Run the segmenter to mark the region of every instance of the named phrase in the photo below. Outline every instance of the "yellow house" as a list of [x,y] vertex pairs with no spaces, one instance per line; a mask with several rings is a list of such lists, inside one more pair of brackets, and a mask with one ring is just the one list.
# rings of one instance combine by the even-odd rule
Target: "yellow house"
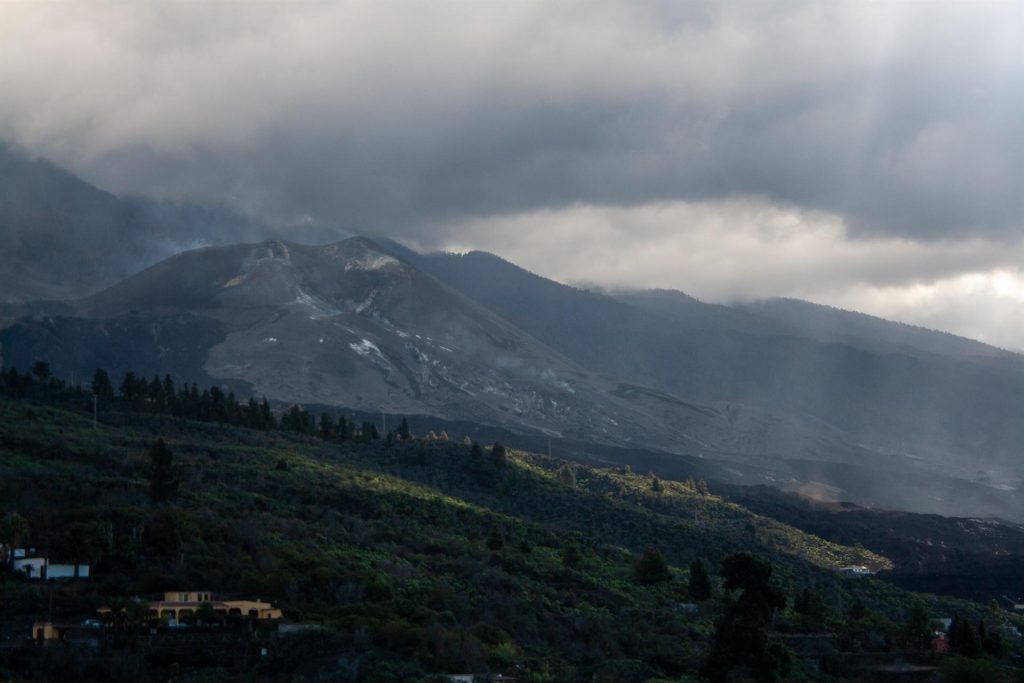
[[[214,598],[211,592],[199,591],[169,591],[164,593],[163,599],[149,602],[149,616],[154,619],[171,618],[178,620],[190,615],[194,615],[202,604],[209,603],[216,613],[223,616],[236,615],[245,616],[261,620],[281,619],[283,615],[280,609],[276,608],[270,603],[259,600],[219,600]],[[110,608],[103,606],[96,611],[106,618],[111,612]]]
[[62,632],[51,622],[48,621],[44,622],[38,621],[33,624],[32,631],[33,637],[39,644],[48,641],[61,639]]

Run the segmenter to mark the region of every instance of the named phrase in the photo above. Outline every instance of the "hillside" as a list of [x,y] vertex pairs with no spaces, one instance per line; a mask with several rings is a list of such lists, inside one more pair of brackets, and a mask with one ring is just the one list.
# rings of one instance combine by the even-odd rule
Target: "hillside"
[[[353,238],[317,247],[278,241],[205,248],[181,253],[91,296],[64,303],[7,305],[0,326],[0,364],[26,370],[38,359],[52,360],[54,373],[67,380],[86,377],[101,366],[119,376],[130,370],[177,377],[282,401],[327,405],[360,412],[432,416],[441,420],[486,425],[513,434],[509,441],[536,448],[548,439],[567,443],[587,461],[587,447],[617,447],[618,464],[650,462],[650,450],[676,455],[687,469],[701,459],[710,478],[724,483],[773,485],[825,498],[914,511],[1024,519],[1014,458],[1019,422],[1006,417],[1024,386],[1015,358],[967,358],[898,346],[884,352],[802,336],[792,325],[741,309],[708,305],[674,292],[635,294],[620,300],[547,281],[489,254],[419,255],[392,243]],[[679,466],[663,457],[661,467],[643,466],[676,477]]]
[[909,513],[905,511],[866,508],[849,503],[825,503],[764,486],[749,487],[721,486],[720,490],[726,498],[760,514],[768,516],[837,543],[867,548],[892,560],[895,567],[882,575],[883,579],[912,590],[956,596],[983,602],[997,599],[1001,604],[1022,599],[1020,578],[1024,560],[1024,526],[992,518],[962,518]]
[[853,449],[836,431],[741,405],[703,405],[611,375],[589,371],[524,330],[366,238],[352,238],[333,244],[314,247],[279,241],[208,248],[178,254],[96,294],[67,304],[65,310],[19,308],[0,332],[0,358],[5,366],[26,369],[38,358],[53,359],[53,371],[63,378],[83,377],[102,366],[118,375],[130,370],[176,376],[264,394],[275,400],[341,406],[357,411],[431,415],[447,420],[465,420],[507,428],[520,433],[609,445],[654,447],[677,453],[828,454],[838,459]]
[[630,443],[642,432],[649,443],[667,448],[699,445],[707,423],[724,420],[674,399],[643,392],[621,392],[619,382],[586,371],[521,330],[363,238],[353,238],[319,248],[277,241],[193,250],[165,260],[93,296],[72,302],[72,315],[22,317],[0,330],[0,350],[4,366],[28,368],[38,358],[54,359],[53,371],[63,378],[82,377],[101,365],[118,374],[134,369],[247,388],[277,400],[343,406],[353,410],[428,414],[448,419],[471,420],[554,437],[586,438],[599,443]]
[[143,198],[121,198],[95,187],[44,159],[35,158],[0,141],[0,235],[5,247],[0,253],[0,302],[76,298],[108,286],[181,249],[211,241],[238,241],[248,235],[269,233],[265,225],[225,208],[159,201]]
[[[837,626],[854,603],[870,608],[896,639],[910,603],[907,594],[872,580],[839,578],[832,570],[851,563],[887,566],[887,561],[867,551],[835,545],[697,490],[691,485],[618,470],[576,466],[569,480],[563,462],[528,453],[510,452],[503,461],[450,441],[332,443],[313,437],[135,413],[107,413],[95,432],[87,415],[73,409],[78,399],[47,400],[36,391],[36,400],[0,398],[0,513],[18,512],[28,520],[32,542],[69,552],[68,538],[78,538],[79,552],[93,560],[94,580],[57,588],[53,608],[56,618],[81,618],[104,602],[122,596],[188,588],[260,596],[282,606],[289,620],[323,625],[327,630],[297,641],[275,643],[256,671],[261,676],[349,671],[353,680],[427,680],[427,674],[471,670],[518,670],[533,680],[643,681],[656,675],[678,677],[695,671],[708,645],[717,606],[692,614],[675,608],[686,596],[687,566],[698,558],[713,568],[730,552],[757,552],[773,562],[779,584],[790,595],[807,586],[821,594]],[[155,665],[142,654],[124,655],[114,662],[80,653],[31,663],[52,676],[137,680]],[[153,503],[148,496],[148,451],[157,436],[168,440],[180,478],[179,494],[169,503]],[[26,581],[7,581],[3,633],[17,632],[43,611],[45,594]],[[671,567],[671,579],[650,585],[635,580],[636,559],[649,547],[661,551]],[[971,606],[928,601],[935,616]],[[799,620],[787,609],[778,627]],[[229,666],[218,675],[243,675]]]
[[970,359],[1000,359],[1018,363],[1022,360],[1019,355],[961,336],[888,320],[856,312],[794,299],[774,298],[737,306],[738,309],[749,311],[779,323],[812,338],[831,343],[842,343],[878,352],[923,353]]
[[[417,266],[505,318],[588,370],[609,374],[692,401],[729,410],[758,408],[782,418],[789,427],[772,440],[758,439],[761,455],[780,459],[767,467],[778,483],[793,478],[844,499],[918,511],[951,514],[997,514],[1023,519],[1019,504],[1007,499],[996,509],[957,505],[954,480],[989,487],[992,497],[1001,497],[998,487],[1016,488],[1021,478],[1016,464],[1024,432],[1014,410],[1024,398],[1024,364],[1019,356],[950,335],[851,314],[825,315],[824,307],[775,305],[732,307],[706,304],[676,292],[648,292],[614,297],[564,286],[487,253],[417,255],[397,244],[392,247]],[[906,495],[867,500],[861,497],[863,489],[884,488],[898,480]],[[754,459],[739,460],[741,468],[765,464]],[[729,456],[729,449],[720,447],[713,457]],[[754,452],[751,446],[731,450]]]

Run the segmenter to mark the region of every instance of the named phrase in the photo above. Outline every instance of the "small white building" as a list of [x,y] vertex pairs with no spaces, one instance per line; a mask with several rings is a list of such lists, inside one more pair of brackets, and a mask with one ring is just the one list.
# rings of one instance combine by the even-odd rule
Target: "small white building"
[[[36,554],[30,549],[19,548],[14,550],[13,555],[12,569],[24,573],[27,578],[35,580],[51,580],[74,579],[76,567],[74,563],[51,562],[48,557]],[[90,577],[90,564],[80,562],[77,566],[79,579],[86,579]]]
[[850,565],[840,568],[838,571],[843,574],[851,576],[856,576],[860,577],[869,576],[873,573],[865,566]]

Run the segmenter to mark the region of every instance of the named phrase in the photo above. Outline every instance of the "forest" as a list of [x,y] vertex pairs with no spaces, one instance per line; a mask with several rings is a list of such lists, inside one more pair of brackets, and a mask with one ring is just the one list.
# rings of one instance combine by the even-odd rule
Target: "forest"
[[[666,480],[625,467],[597,468],[504,447],[410,433],[406,424],[380,437],[342,417],[314,418],[298,406],[264,413],[265,400],[240,400],[215,390],[125,377],[117,390],[97,372],[97,421],[93,421],[93,391],[55,381],[41,364],[28,373],[4,372],[0,385],[0,545],[34,544],[93,567],[90,580],[44,583],[4,570],[0,626],[0,676],[17,680],[251,680],[442,681],[456,673],[501,673],[528,681],[840,680],[892,664],[942,673],[949,680],[1013,680],[1020,647],[1011,630],[1022,620],[994,606],[914,594],[870,578],[853,578],[837,571],[849,565],[888,569],[890,560],[862,548],[837,545],[724,500],[705,482]],[[259,597],[283,608],[286,622],[305,628],[286,637],[271,626],[194,623],[173,633],[133,608],[136,599],[172,590],[208,590],[219,595]],[[86,621],[104,604],[116,606],[117,621],[105,624],[91,647],[68,641],[40,647],[26,642],[34,620]],[[951,619],[945,652],[934,652],[942,619]]]

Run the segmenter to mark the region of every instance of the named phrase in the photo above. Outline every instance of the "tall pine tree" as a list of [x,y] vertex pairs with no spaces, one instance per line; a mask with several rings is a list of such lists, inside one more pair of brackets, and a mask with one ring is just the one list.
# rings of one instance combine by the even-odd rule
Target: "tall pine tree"
[[699,602],[703,602],[712,598],[712,585],[705,566],[702,560],[697,559],[691,562],[688,586],[690,599]]
[[150,497],[157,502],[168,501],[176,495],[179,483],[174,471],[172,453],[162,438],[158,438],[150,450],[151,469],[150,490]]

